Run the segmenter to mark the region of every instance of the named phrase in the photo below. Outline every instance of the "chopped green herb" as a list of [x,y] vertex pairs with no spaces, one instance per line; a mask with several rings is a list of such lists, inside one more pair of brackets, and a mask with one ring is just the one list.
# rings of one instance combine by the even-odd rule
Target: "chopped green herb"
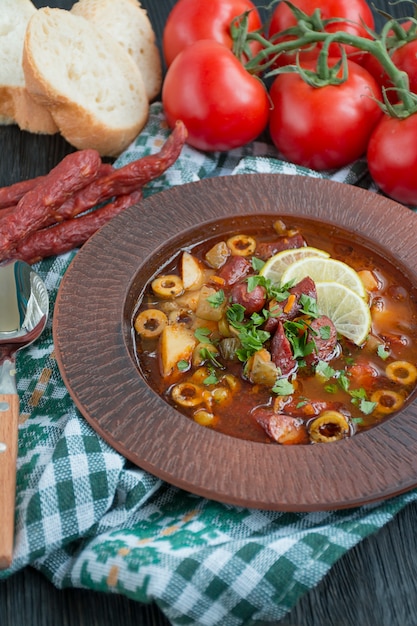
[[364,388],[360,388],[356,389],[353,389],[349,391],[349,393],[353,399],[353,400],[357,400],[366,399],[367,396]]
[[208,361],[213,365],[217,367],[222,368],[223,367],[221,363],[216,359],[216,355],[210,350],[206,348],[202,348],[199,352],[199,353],[201,357],[204,361]]
[[179,371],[186,371],[189,367],[189,362],[185,360],[181,360],[177,362],[177,367]]
[[238,337],[241,343],[241,348],[235,352],[240,361],[244,362],[255,352],[261,349],[263,345],[271,337],[270,333],[259,328],[268,318],[268,311],[265,310],[260,313],[253,313],[251,317],[245,320],[245,308],[239,304],[233,304],[226,310],[226,316],[230,324],[239,331]]
[[335,369],[330,366],[327,362],[323,361],[319,361],[316,366],[315,369],[316,373],[327,380],[336,376],[337,372]]
[[314,342],[310,341],[307,341],[306,325],[304,322],[288,321],[283,324],[286,336],[291,344],[294,358],[299,359],[309,355],[314,351]]
[[205,327],[200,327],[195,330],[194,334],[197,340],[201,343],[210,343],[210,341],[209,337],[211,330]]
[[259,326],[263,324],[268,318],[269,317],[269,313],[268,311],[264,309],[261,313],[253,313],[250,318],[251,322],[254,326]]
[[294,387],[292,383],[287,379],[278,379],[272,389],[273,392],[280,396],[284,396],[291,395],[294,391]]
[[208,386],[209,385],[216,384],[218,381],[218,379],[215,373],[214,372],[204,379],[203,384]]
[[334,394],[337,393],[338,388],[336,384],[328,384],[324,386],[324,390],[328,393]]
[[297,280],[293,279],[282,285],[282,289],[286,289],[284,290],[288,291],[293,287]]
[[260,330],[255,327],[248,325],[248,327],[242,326],[238,336],[242,346],[236,352],[237,357],[244,362],[254,353],[262,348],[264,343],[270,338],[270,333],[266,331]]
[[279,317],[282,313],[282,308],[275,304],[276,305],[272,305],[268,312],[270,318],[274,318]]
[[252,267],[256,272],[260,272],[260,271],[265,264],[265,262],[261,259],[257,257],[252,257],[251,261]]
[[241,304],[235,303],[228,307],[226,312],[226,316],[229,322],[232,326],[239,329],[244,320],[245,309]]
[[225,299],[225,295],[223,290],[219,290],[214,294],[208,297],[207,296],[207,300],[212,307],[214,308],[218,308],[223,304]]
[[324,326],[319,329],[319,334],[321,338],[325,340],[330,338],[331,334],[331,331],[330,326]]
[[299,297],[299,302],[301,306],[301,312],[313,318],[319,317],[319,313],[316,299],[311,297],[306,294],[301,294],[300,299]]
[[343,371],[341,371],[339,376],[338,378],[338,382],[340,386],[344,391],[348,391],[349,389],[350,383],[349,376]]
[[377,404],[377,403],[367,400],[361,400],[359,406],[361,412],[367,415],[371,414],[372,412],[375,408]]
[[219,381],[216,372],[213,367],[209,366],[210,375],[203,380],[203,384],[208,386],[209,385],[217,384]]
[[272,298],[279,302],[285,301],[288,297],[290,295],[287,286],[281,286],[274,284],[268,279],[266,282],[265,289],[266,287],[268,297],[272,299]]
[[252,276],[247,279],[249,291],[253,290],[255,286],[259,285],[265,288],[268,299],[274,299],[280,302],[285,300],[288,298],[289,294],[287,286],[281,286],[272,282],[271,280],[264,277],[265,276],[255,275],[257,276]]
[[378,356],[382,359],[385,360],[389,357],[390,353],[390,351],[386,349],[384,345],[380,344],[379,346],[378,344],[377,352]]
[[352,403],[359,407],[360,411],[365,414],[369,414],[373,411],[377,404],[377,403],[369,401],[367,398],[367,394],[364,388],[358,388],[360,389],[350,390],[349,393],[352,398]]
[[258,285],[263,286],[261,283],[265,282],[264,281],[263,277],[257,275],[255,276],[251,276],[247,279],[248,291],[249,292],[253,291]]

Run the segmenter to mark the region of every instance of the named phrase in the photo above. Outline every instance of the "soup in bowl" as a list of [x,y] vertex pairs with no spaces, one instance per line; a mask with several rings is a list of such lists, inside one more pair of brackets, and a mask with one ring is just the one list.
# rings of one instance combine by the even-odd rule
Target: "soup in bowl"
[[286,445],[329,443],[350,437],[375,426],[400,411],[413,395],[417,381],[417,306],[415,290],[402,272],[386,259],[343,230],[309,220],[261,215],[217,222],[214,235],[209,224],[193,233],[187,245],[171,242],[167,258],[147,282],[138,299],[132,316],[134,347],[139,371],[150,386],[171,406],[199,424],[227,435],[259,442]]
[[[383,196],[344,184],[300,176],[253,174],[209,179],[154,194],[125,211],[92,237],[74,258],[61,283],[53,316],[55,353],[64,381],[78,408],[94,429],[128,460],[161,479],[193,493],[232,504],[278,510],[300,511],[347,507],[386,498],[417,486],[417,406],[413,377],[415,334],[417,215]],[[311,276],[317,290],[320,316],[326,315],[331,321],[320,321],[312,306],[290,319],[302,300],[296,288],[300,266],[312,259],[291,258],[292,251],[270,249],[270,257],[259,254],[259,246],[290,237],[297,249],[311,249],[314,269],[326,263],[326,280]],[[134,327],[142,309],[158,309],[191,342],[186,349],[171,340],[141,336]],[[237,294],[224,274],[237,251],[244,251],[254,238],[258,251],[243,256],[250,268],[242,282],[247,290]],[[291,353],[289,372],[271,345],[276,325],[283,329],[293,348],[297,335],[306,338],[304,355]],[[208,287],[216,292],[205,300],[221,308],[223,321],[198,318],[190,304]],[[345,289],[357,305],[351,330],[334,312],[334,303]],[[259,310],[249,314],[245,302],[255,284],[268,288],[268,280],[276,284]],[[287,289],[274,274],[281,262],[269,260],[280,253],[290,262]],[[223,351],[230,339],[246,345],[226,361]],[[174,275],[182,282],[181,295],[167,294],[173,285],[163,277]],[[322,409],[329,410],[323,423],[314,424],[320,441],[311,438],[313,420],[322,417]],[[334,284],[327,294],[325,312],[320,282]],[[194,393],[205,400],[196,406],[184,406]],[[224,250],[225,264],[216,267],[216,252]],[[311,291],[303,294],[303,307],[315,300]],[[194,269],[204,277],[201,285],[193,284]],[[150,332],[158,321],[140,320]],[[265,341],[249,346],[251,334]],[[390,362],[399,381],[390,380]],[[234,402],[241,404],[242,412],[233,411]],[[339,262],[343,273],[333,274]]]

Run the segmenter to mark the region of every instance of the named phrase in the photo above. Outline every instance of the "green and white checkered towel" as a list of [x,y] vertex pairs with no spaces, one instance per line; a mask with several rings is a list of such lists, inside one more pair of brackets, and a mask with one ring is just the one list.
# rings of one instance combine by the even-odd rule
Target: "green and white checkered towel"
[[[380,503],[342,511],[305,513],[272,512],[233,507],[198,497],[167,484],[128,462],[96,434],[75,407],[60,376],[55,358],[51,319],[40,340],[18,355],[18,388],[21,404],[17,482],[16,543],[13,566],[0,574],[4,578],[29,564],[41,571],[58,587],[80,587],[124,595],[141,602],[155,601],[172,624],[182,625],[231,626],[264,624],[281,619],[305,593],[316,585],[342,555],[365,537],[378,530],[406,505],[416,499],[417,493],[413,491]],[[163,176],[149,184],[146,194],[206,177],[248,172],[275,172],[322,177],[371,188],[365,162],[359,162],[341,171],[320,174],[284,162],[270,145],[258,142],[226,154],[203,154],[186,146],[179,160]],[[169,134],[159,103],[153,105],[148,125],[135,142],[117,161],[119,166],[140,156],[158,151]],[[49,291],[52,312],[60,281],[75,252],[46,260],[36,265]]]

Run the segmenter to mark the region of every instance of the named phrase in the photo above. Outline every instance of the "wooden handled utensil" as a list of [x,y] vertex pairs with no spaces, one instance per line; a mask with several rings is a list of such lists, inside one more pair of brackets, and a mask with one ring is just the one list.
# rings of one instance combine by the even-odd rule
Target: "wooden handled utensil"
[[42,332],[47,322],[49,306],[47,289],[38,274],[27,264],[21,261],[14,261],[0,266],[0,570],[10,566],[13,556],[15,503],[17,446],[18,438],[19,403],[16,384],[15,356],[16,352],[32,343]]

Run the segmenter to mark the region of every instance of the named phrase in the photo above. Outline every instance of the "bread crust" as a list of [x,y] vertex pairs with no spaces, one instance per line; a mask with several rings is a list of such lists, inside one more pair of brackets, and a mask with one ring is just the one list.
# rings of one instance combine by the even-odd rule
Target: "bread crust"
[[36,102],[31,96],[26,87],[15,89],[12,94],[13,112],[13,118],[21,130],[37,134],[57,134],[59,129],[50,112],[46,107]]
[[138,68],[129,55],[118,43],[94,27],[89,21],[66,10],[46,7],[37,11],[29,21],[24,41],[22,64],[27,89],[31,97],[40,105],[47,108],[63,137],[77,149],[94,148],[103,156],[117,156],[134,140],[146,123],[149,112],[149,104],[142,76]]
[[22,56],[25,33],[28,22],[37,10],[30,0],[1,0],[0,23],[0,124],[18,124],[21,129],[35,133],[52,134],[57,133],[58,129],[49,112],[43,107],[33,102],[25,87],[25,81],[22,66]]

